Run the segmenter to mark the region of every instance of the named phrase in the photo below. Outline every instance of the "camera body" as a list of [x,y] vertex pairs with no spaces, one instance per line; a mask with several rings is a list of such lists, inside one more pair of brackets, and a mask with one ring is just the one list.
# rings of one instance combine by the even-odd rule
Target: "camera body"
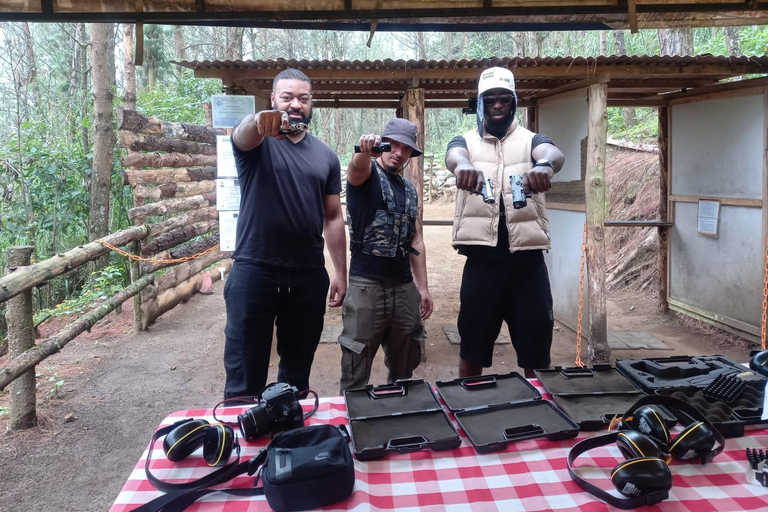
[[271,432],[280,432],[304,426],[304,417],[302,408],[298,401],[299,392],[295,387],[285,383],[272,383],[265,388],[261,395],[261,403],[253,407],[242,414],[238,415],[238,421],[241,435],[245,440],[250,440]]

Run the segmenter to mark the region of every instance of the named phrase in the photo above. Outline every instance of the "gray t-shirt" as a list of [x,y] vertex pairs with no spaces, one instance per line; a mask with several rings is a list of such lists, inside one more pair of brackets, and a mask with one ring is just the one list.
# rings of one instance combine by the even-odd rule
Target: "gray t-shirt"
[[261,145],[250,151],[242,152],[232,142],[241,192],[241,202],[237,228],[237,242],[233,257],[237,262],[256,262],[291,268],[322,268],[324,264],[323,248],[324,204],[325,196],[339,194],[341,190],[340,165],[338,157],[328,146],[307,132],[303,139],[295,144],[287,138],[280,140],[266,137]]

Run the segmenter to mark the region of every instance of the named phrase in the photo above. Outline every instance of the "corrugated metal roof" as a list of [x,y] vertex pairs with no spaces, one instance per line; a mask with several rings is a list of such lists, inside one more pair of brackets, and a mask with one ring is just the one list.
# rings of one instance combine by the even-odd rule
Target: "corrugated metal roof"
[[768,56],[753,56],[731,57],[707,54],[692,56],[609,56],[587,57],[496,57],[483,59],[441,60],[394,60],[390,59],[380,60],[305,60],[285,59],[263,60],[245,60],[183,61],[174,63],[190,69],[283,69],[287,68],[310,69],[358,69],[362,70],[379,69],[435,69],[482,68],[494,66],[522,67],[571,66],[618,66],[625,65],[672,66],[746,64],[755,64],[768,67]]

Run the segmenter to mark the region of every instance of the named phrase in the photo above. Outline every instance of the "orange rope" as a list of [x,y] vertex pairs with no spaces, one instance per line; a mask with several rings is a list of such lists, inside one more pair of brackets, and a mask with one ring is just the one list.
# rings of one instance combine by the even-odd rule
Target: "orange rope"
[[[582,318],[583,304],[584,278],[586,262],[587,242],[587,235],[588,231],[587,224],[585,221],[584,226],[581,259],[581,264],[579,288],[579,302],[578,309],[577,332],[576,354],[575,365],[583,368],[584,364],[580,355],[581,350],[582,332]],[[768,269],[768,263],[766,268]]]
[[762,307],[762,318],[761,341],[761,349],[765,351],[767,347],[766,336],[766,330],[768,306],[768,241],[766,244],[766,258],[764,276],[764,289]]
[[132,260],[146,262],[157,264],[173,264],[182,263],[196,259],[197,259],[213,252],[214,251],[219,249],[220,245],[219,243],[210,248],[200,253],[185,257],[173,259],[166,259],[146,258],[129,253],[110,244],[102,240],[98,240],[99,243],[113,251]]

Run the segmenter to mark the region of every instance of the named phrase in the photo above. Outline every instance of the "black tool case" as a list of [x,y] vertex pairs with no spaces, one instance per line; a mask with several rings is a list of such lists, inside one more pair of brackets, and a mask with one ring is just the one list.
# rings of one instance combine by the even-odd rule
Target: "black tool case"
[[723,356],[716,355],[712,356],[681,356],[662,358],[632,359],[616,361],[617,370],[629,379],[646,393],[653,394],[660,389],[679,388],[705,388],[709,385],[719,376],[733,376],[749,371],[746,367]]
[[345,391],[345,397],[355,451],[355,456],[361,461],[379,458],[390,452],[405,453],[424,449],[441,450],[457,448],[461,443],[461,438],[435,396],[429,383],[422,380],[401,380],[393,384],[375,387],[370,384],[364,388]]
[[[767,423],[762,419],[764,388],[757,385],[747,385],[739,395],[730,402],[719,400],[705,394],[701,388],[667,388],[658,390],[657,394],[675,397],[695,406],[713,426],[725,437],[743,437],[745,425],[762,424]],[[676,412],[683,424],[688,424],[694,421],[687,413]]]
[[[557,366],[552,369],[536,370],[536,375],[555,403],[577,423],[581,430],[589,431],[607,428],[613,416],[621,416],[638,400],[645,395],[610,364],[597,364],[590,368],[573,367],[565,368]],[[676,418],[662,406],[651,406],[657,410],[670,428],[676,423]]]
[[509,443],[526,439],[543,438],[558,440],[577,436],[578,426],[565,414],[547,401],[541,399],[540,393],[524,378],[515,372],[502,375],[493,375],[437,382],[436,385],[439,393],[478,452],[483,453],[504,449]]

